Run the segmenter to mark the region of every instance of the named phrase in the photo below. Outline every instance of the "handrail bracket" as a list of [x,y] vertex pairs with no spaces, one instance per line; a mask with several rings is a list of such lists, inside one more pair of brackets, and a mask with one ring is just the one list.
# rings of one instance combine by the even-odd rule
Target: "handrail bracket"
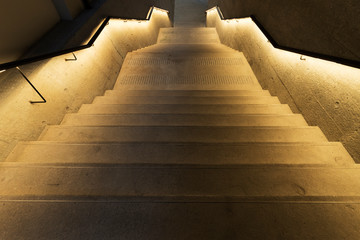
[[37,103],[46,103],[46,100],[41,94],[30,81],[19,67],[16,67],[16,68],[23,77],[30,85],[42,99],[42,101],[28,101],[32,104]]
[[74,58],[66,58],[65,61],[77,61],[77,59],[76,55],[72,52],[72,54]]

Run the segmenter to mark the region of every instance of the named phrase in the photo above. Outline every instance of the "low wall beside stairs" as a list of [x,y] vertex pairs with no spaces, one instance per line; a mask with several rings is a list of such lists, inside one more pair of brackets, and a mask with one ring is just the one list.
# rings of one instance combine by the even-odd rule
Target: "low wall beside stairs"
[[160,27],[171,27],[171,22],[167,13],[160,11],[154,11],[151,20],[142,22],[136,21],[130,21],[124,22],[119,20],[111,21],[92,47],[75,53],[78,61],[65,61],[65,58],[73,58],[72,54],[60,56],[49,60],[21,66],[22,70],[47,100],[46,104],[30,104],[29,100],[38,100],[39,96],[14,68],[0,74],[1,89],[0,94],[2,101],[0,108],[0,161],[4,161],[7,156],[19,141],[36,140],[46,125],[59,124],[66,113],[76,112],[82,104],[91,102],[95,96],[101,95],[108,89],[112,88],[116,80],[125,57],[127,53],[156,43]]
[[216,27],[221,43],[244,53],[263,89],[269,90],[272,95],[278,96],[281,102],[290,106],[293,112],[302,114],[307,121],[309,125],[319,126],[329,141],[341,141],[356,162],[360,163],[360,96],[359,92],[360,86],[360,69],[353,68],[288,52],[273,48],[260,30],[250,18],[221,21],[216,10],[207,13],[207,27]]
[[360,61],[360,28],[359,24],[360,20],[360,2],[356,0],[328,0],[306,1],[294,1],[290,3],[284,0],[209,0],[209,7],[219,5],[226,19],[245,17],[252,15],[256,17],[279,45],[337,57],[353,60]]

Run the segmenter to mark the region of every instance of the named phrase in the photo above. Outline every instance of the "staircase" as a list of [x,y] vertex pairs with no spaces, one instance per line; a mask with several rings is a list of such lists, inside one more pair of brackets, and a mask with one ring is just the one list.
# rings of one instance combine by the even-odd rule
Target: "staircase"
[[67,114],[60,125],[47,127],[37,141],[19,143],[0,169],[0,239],[234,239],[360,239],[360,170],[340,143],[329,142],[318,127],[308,126],[301,115],[292,113],[288,106],[281,103],[266,90],[262,90],[243,54],[220,44],[216,30],[211,28],[169,28],[160,30],[157,44],[128,54],[114,88],[94,99],[93,103],[83,105],[77,114]]

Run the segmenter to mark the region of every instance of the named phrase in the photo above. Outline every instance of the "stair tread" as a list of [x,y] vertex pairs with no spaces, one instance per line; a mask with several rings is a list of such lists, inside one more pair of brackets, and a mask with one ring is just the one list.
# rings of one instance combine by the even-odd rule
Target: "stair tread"
[[0,199],[45,199],[49,200],[74,199],[88,199],[94,197],[99,197],[105,199],[115,199],[128,198],[146,201],[146,198],[159,198],[164,200],[203,201],[210,199],[210,201],[228,201],[260,199],[269,200],[301,200],[305,201],[318,200],[360,200],[360,168],[296,167],[279,167],[275,166],[230,168],[223,167],[215,168],[208,168],[190,167],[186,168],[166,167],[156,168],[139,166],[133,167],[114,167],[48,166],[24,165],[20,163],[10,166],[3,165],[0,169],[2,180],[0,184]]
[[[256,203],[252,202],[234,203],[135,203],[103,202],[7,202],[0,203],[0,238],[5,239],[58,239],[60,235],[62,239],[146,239],[150,240],[165,239],[172,239],[176,240],[185,239],[193,240],[198,239],[273,239],[279,238],[292,240],[299,239],[359,239],[359,228],[360,220],[357,212],[360,212],[360,205],[356,203],[315,203],[311,202],[306,204],[292,203]],[[19,227],[19,219],[23,220]],[[79,229],[85,229],[80,234]],[[20,226],[24,231],[19,231]]]
[[124,142],[133,141],[137,142],[141,141],[160,142],[306,142],[327,141],[327,139],[318,127],[258,127],[249,127],[240,126],[236,127],[218,126],[153,126],[90,126],[69,126],[61,125],[59,126],[51,126],[45,129],[38,140],[50,140],[76,142]]
[[231,53],[235,53],[239,52],[226,46],[221,44],[216,43],[200,44],[179,44],[163,43],[159,43],[145,48],[134,51],[134,52],[149,53],[153,52],[156,53],[168,53],[170,52],[174,54],[179,53],[222,53],[227,52]]
[[150,126],[182,126],[180,125],[189,126],[268,126],[308,126],[301,114],[273,115],[250,115],[228,114],[224,115],[212,114],[120,114],[116,115],[94,114],[66,114],[61,124],[64,125],[77,125],[98,126],[111,125],[109,126],[120,125],[134,126],[138,125],[143,126],[145,125]]
[[216,28],[206,27],[178,27],[174,28],[160,28],[160,32],[165,33],[182,32],[187,32],[204,33],[217,33]]
[[268,96],[235,96],[211,97],[177,96],[121,96],[114,95],[110,96],[99,96],[94,98],[93,104],[108,104],[112,103],[123,104],[133,103],[134,104],[162,104],[160,103],[169,104],[280,104],[280,100],[276,97]]
[[230,65],[234,66],[241,65],[249,65],[243,52],[232,50],[234,51],[208,52],[196,52],[190,53],[181,51],[175,52],[133,52],[127,53],[126,58],[124,64],[135,65],[139,64],[152,65],[156,65],[163,64],[167,66],[177,64],[184,64],[188,63],[193,64],[199,67],[208,65],[212,66],[221,65]]
[[187,77],[195,75],[206,75],[209,79],[212,75],[225,76],[248,76],[254,79],[255,83],[257,83],[256,78],[242,53],[232,54],[227,57],[220,57],[216,54],[201,56],[197,53],[191,54],[164,54],[150,54],[152,55],[140,53],[127,54],[119,75],[119,79],[125,75],[142,75],[157,76],[161,75],[177,77]]
[[189,144],[185,143],[151,143],[147,142],[131,143],[108,143],[104,144],[100,143],[93,144],[89,143],[83,143],[79,144],[60,142],[34,141],[36,142],[23,142],[18,144],[7,159],[7,162],[12,162],[72,163],[76,164],[83,163],[93,163],[104,164],[108,163],[129,164],[181,164],[196,165],[201,164],[212,165],[242,165],[246,164],[251,165],[264,164],[271,165],[275,164],[292,165],[339,164],[339,165],[354,164],[354,162],[341,143],[335,142],[288,143],[193,143]]
[[[128,76],[122,77],[120,81],[118,81],[114,87],[114,89],[129,90],[215,90],[235,90],[233,89],[242,90],[260,90],[261,88],[259,84],[255,83],[251,77],[247,76],[214,76],[206,77],[202,76],[190,77],[160,76],[153,77],[144,75],[134,75],[132,76]],[[203,84],[196,84],[196,81],[201,81]]]
[[157,43],[220,43],[220,41],[217,33],[215,29],[211,28],[161,28],[158,37]]
[[123,90],[119,89],[117,90],[108,90],[105,92],[105,96],[117,95],[128,96],[195,96],[199,97],[206,96],[210,97],[213,96],[270,96],[269,91],[265,90]]
[[214,114],[291,114],[292,112],[288,105],[282,104],[219,104],[215,105],[207,104],[199,104],[195,105],[187,104],[101,104],[85,104],[80,107],[79,113],[107,114],[128,113],[174,113],[179,114],[183,113]]

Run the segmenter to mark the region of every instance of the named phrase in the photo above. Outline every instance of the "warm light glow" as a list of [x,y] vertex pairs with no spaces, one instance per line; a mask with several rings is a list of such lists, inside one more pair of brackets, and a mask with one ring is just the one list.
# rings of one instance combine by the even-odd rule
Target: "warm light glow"
[[161,14],[167,14],[170,12],[168,11],[167,10],[155,7],[154,6],[154,10]]
[[[50,106],[52,102],[60,100],[62,97],[54,98],[50,96],[62,96],[64,89],[88,89],[84,85],[84,75],[79,73],[79,71],[90,72],[94,70],[90,66],[98,66],[97,62],[106,62],[109,67],[109,71],[113,71],[125,57],[126,53],[153,44],[157,41],[155,37],[151,38],[148,36],[155,36],[156,32],[155,29],[159,27],[170,27],[171,23],[166,11],[161,11],[155,8],[149,20],[139,20],[125,19],[111,19],[96,40],[93,47],[74,52],[77,57],[77,61],[65,61],[63,59],[73,57],[68,54],[55,57],[46,62],[31,73],[25,72],[34,83],[39,91],[43,93],[45,97],[49,99],[49,103],[45,107]],[[37,100],[38,96],[36,94],[26,81],[20,80],[21,87],[14,90],[12,94],[3,100],[0,110],[0,113],[5,112],[9,112],[14,103],[28,103],[29,100]],[[70,74],[66,76],[74,76],[72,77],[64,77],[64,71]],[[101,76],[101,74],[94,72],[94,76]],[[98,27],[94,29],[95,33],[102,22]],[[83,43],[87,44],[88,40]],[[0,73],[5,72],[3,69]],[[17,77],[21,77],[18,73]]]
[[7,70],[0,70],[0,73],[2,73],[6,71]]
[[273,47],[270,42],[263,33],[252,20],[251,18],[231,19],[223,20],[222,21],[216,8],[212,8],[207,11],[207,20],[208,26],[215,27],[218,31],[232,33],[236,38],[236,34],[240,34],[246,31],[249,35],[249,41],[256,41],[260,49],[266,53],[266,55],[277,59],[277,61],[285,65],[299,66],[301,63],[302,69],[309,69],[323,74],[327,74],[337,78],[341,79],[345,82],[360,84],[360,69],[325,60],[320,59],[292,52],[279,49]]

